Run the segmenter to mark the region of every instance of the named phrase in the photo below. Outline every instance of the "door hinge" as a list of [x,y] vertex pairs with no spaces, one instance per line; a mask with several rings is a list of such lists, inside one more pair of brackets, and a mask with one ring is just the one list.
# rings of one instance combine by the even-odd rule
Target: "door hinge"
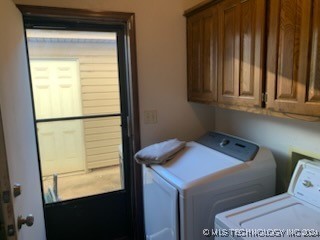
[[262,93],[262,102],[265,102],[266,104],[268,97],[268,93]]
[[8,225],[7,228],[7,235],[10,236],[14,236],[15,234],[15,230],[14,225]]
[[10,202],[10,191],[3,191],[2,195],[2,199],[3,203],[7,204],[8,203]]

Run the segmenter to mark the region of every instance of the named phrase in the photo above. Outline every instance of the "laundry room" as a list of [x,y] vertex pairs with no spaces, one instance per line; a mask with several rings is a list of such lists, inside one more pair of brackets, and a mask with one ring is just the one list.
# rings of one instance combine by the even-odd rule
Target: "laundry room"
[[[306,159],[300,169],[309,169],[308,160],[316,162],[320,155],[320,0],[164,0],[160,1],[138,0],[0,0],[0,28],[3,32],[0,42],[0,99],[3,133],[0,137],[6,160],[0,163],[1,197],[8,195],[10,199],[2,204],[0,236],[7,235],[7,239],[54,240],[61,236],[94,236],[99,239],[195,240],[205,236],[201,229],[213,229],[216,214],[277,195],[302,193],[291,184],[293,176],[309,189],[316,189],[294,172],[299,160]],[[40,153],[47,151],[52,153],[66,146],[62,140],[56,147],[41,149],[31,83],[30,60],[48,60],[46,45],[38,35],[28,48],[26,32],[39,31],[92,31],[96,33],[107,32],[116,36],[117,55],[117,102],[116,111],[86,114],[84,110],[79,114],[64,117],[66,121],[101,121],[102,130],[94,126],[95,135],[102,135],[98,146],[94,146],[94,167],[83,165],[80,170],[69,171],[64,175],[58,173],[58,179],[74,178],[72,185],[68,187],[68,196],[59,200],[55,191],[64,191],[60,179],[54,187],[55,169],[45,174]],[[54,40],[69,45],[50,60],[73,59],[71,47],[84,47],[83,43],[104,42],[100,39],[91,40],[85,35],[79,42],[59,36]],[[88,191],[77,195],[78,176],[88,176],[98,169],[116,168],[114,187],[110,175],[97,173],[94,184],[84,182]],[[153,159],[156,150],[153,145],[172,141],[177,151],[158,162]],[[86,80],[101,94],[100,89],[110,84],[93,85],[93,82],[104,82],[102,70],[91,64],[87,72],[96,76]],[[83,161],[86,165],[91,142],[83,138]],[[227,229],[226,215],[219,215],[220,229]],[[102,136],[118,134],[111,147]],[[106,117],[117,118],[112,127],[102,125]],[[83,219],[92,219],[92,229],[89,233]],[[320,228],[319,224],[298,226],[304,229]],[[142,152],[140,161],[134,158],[135,153],[147,148],[147,152]],[[226,159],[224,163],[215,162],[214,169],[210,163],[211,159]],[[38,41],[43,48],[41,54],[34,53]],[[249,228],[260,227],[258,218],[255,223],[245,225]],[[179,167],[175,158],[188,159]],[[200,207],[191,214],[192,201]],[[108,156],[112,155],[112,164],[103,164]],[[203,159],[202,166],[195,163],[189,159]],[[163,186],[165,193],[160,189],[148,186]],[[79,91],[85,95],[80,82]],[[104,107],[110,104],[99,100]],[[319,168],[311,166],[312,172]],[[94,62],[90,56],[84,58]],[[197,221],[205,215],[207,219]],[[71,222],[77,226],[69,228]],[[312,206],[319,203],[310,201]],[[168,145],[158,146],[168,149]]]

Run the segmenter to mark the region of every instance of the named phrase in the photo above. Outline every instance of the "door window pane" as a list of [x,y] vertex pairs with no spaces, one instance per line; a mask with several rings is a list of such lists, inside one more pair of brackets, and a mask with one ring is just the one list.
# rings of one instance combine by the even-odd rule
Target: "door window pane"
[[43,187],[46,203],[88,196],[123,189],[121,129],[120,117],[111,117],[109,118],[103,118],[80,120],[59,121],[39,123],[37,125],[39,147],[40,153]]
[[29,53],[33,92],[36,115],[36,119],[67,117],[85,115],[107,114],[120,113],[119,76],[118,69],[116,33],[85,32],[45,30],[27,30],[28,49]]
[[39,152],[45,202],[48,203],[66,200],[114,191],[122,189],[124,180],[122,165],[122,139],[121,118],[117,52],[117,33],[85,32],[54,30],[27,30],[27,36],[30,61],[31,78],[36,121]]

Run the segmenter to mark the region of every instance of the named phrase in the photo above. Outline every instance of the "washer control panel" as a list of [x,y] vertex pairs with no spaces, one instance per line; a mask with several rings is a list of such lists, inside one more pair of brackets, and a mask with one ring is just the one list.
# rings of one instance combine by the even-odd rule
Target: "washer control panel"
[[289,190],[293,195],[302,200],[320,208],[320,161],[300,160],[296,167],[295,171],[290,184]]
[[259,149],[259,146],[250,142],[228,135],[220,133],[214,132],[209,132],[203,136],[196,141],[197,142],[205,146],[213,149],[220,152],[238,159],[244,162],[248,161],[253,160],[255,156]]

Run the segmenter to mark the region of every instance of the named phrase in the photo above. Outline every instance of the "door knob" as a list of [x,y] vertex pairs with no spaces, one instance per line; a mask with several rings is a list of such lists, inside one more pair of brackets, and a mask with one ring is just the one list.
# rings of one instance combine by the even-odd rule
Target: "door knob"
[[31,214],[29,214],[26,218],[22,218],[22,216],[19,216],[18,219],[17,224],[18,222],[18,229],[21,229],[22,225],[24,225],[24,224],[28,226],[29,227],[33,225],[34,221],[34,216]]

